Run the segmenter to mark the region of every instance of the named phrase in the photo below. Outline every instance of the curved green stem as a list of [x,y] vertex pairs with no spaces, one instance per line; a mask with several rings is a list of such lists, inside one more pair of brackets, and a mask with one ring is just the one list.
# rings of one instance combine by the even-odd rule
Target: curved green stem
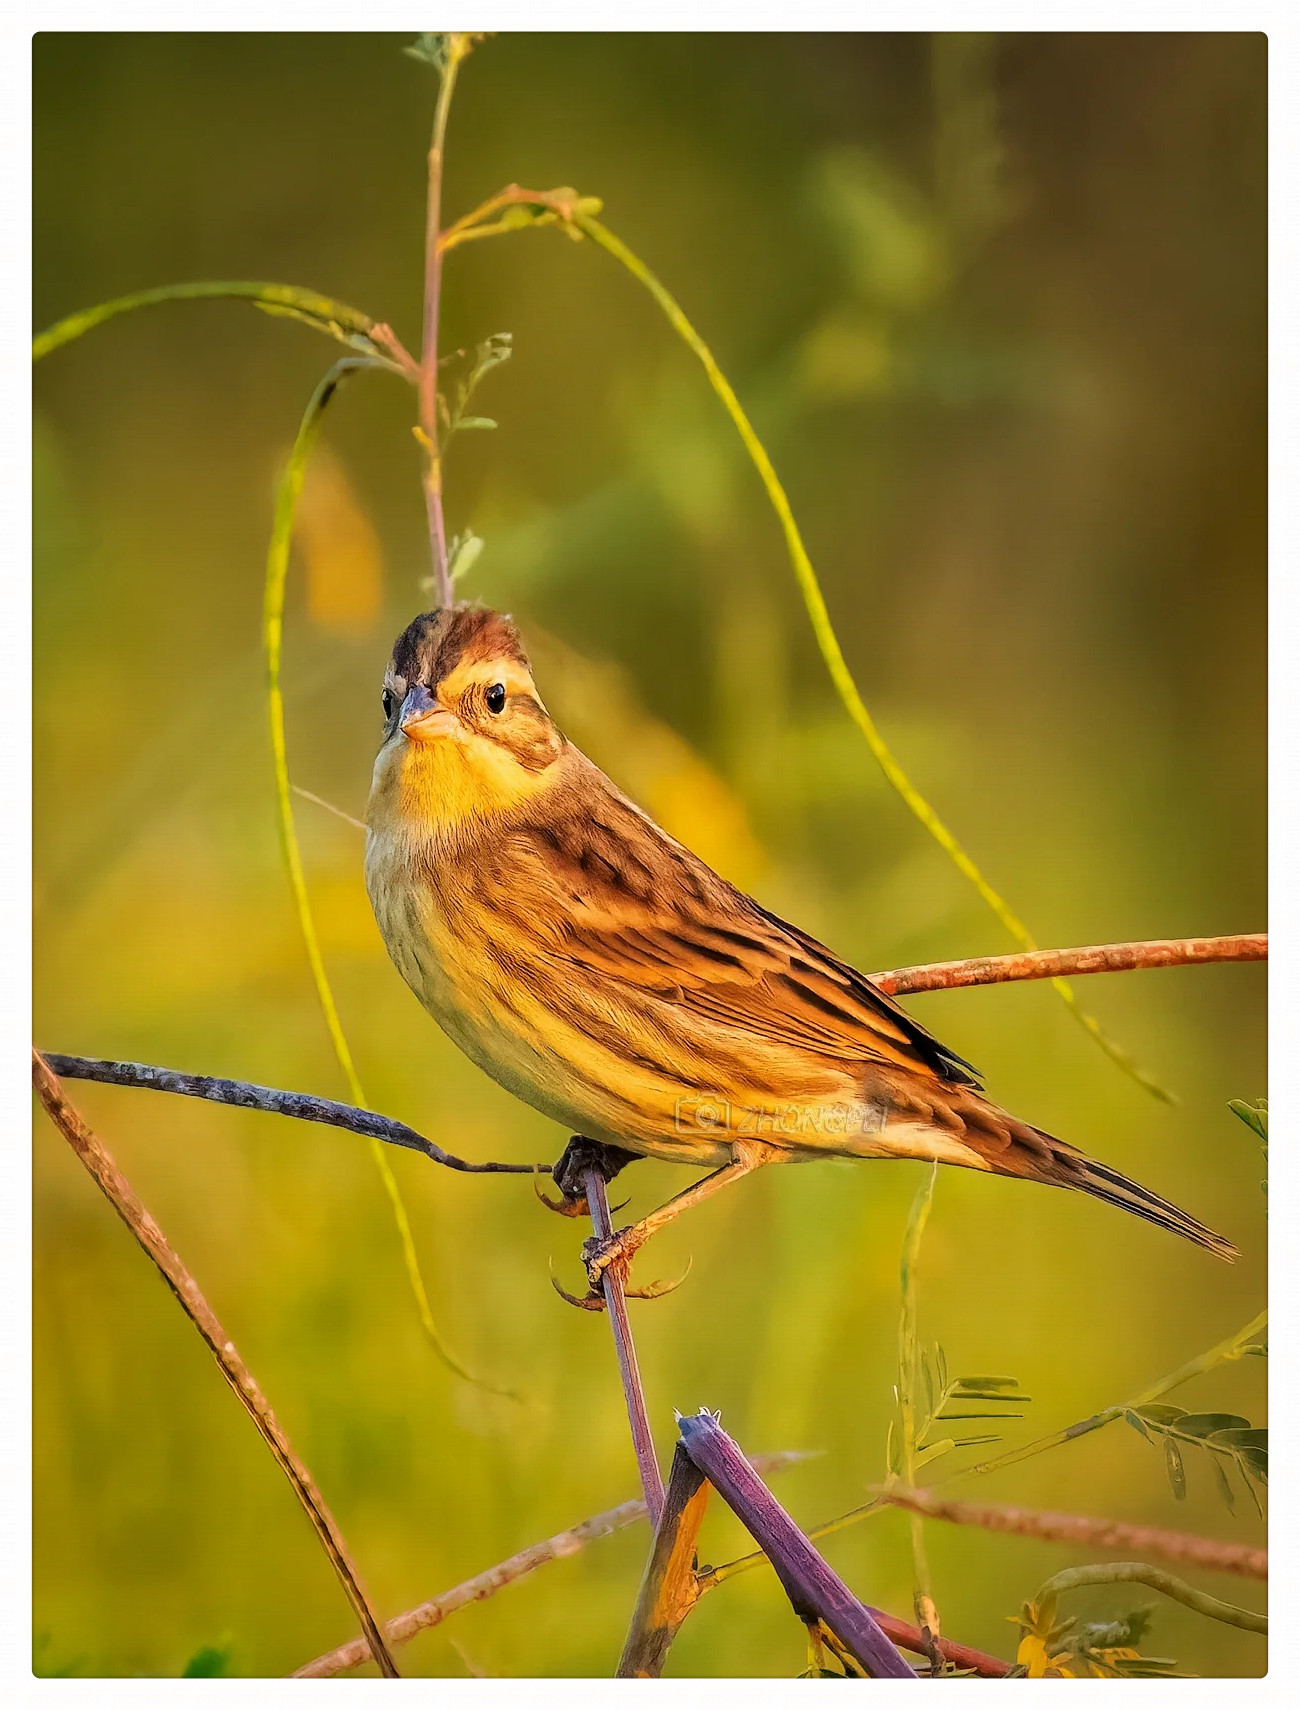
[[[839,644],[816,573],[803,542],[788,499],[767,452],[712,353],[670,293],[644,263],[604,225],[590,215],[575,210],[571,222],[624,266],[651,294],[680,338],[695,354],[743,442],[781,526],[792,565],[819,648],[833,684],[843,704],[887,778],[906,805],[974,887],[1011,936],[1028,951],[1038,948],[1035,940],[1004,898],[991,886],[968,853],[908,777],[885,742],[863,700]],[[1172,1104],[1173,1096],[1145,1073],[1081,1006],[1069,982],[1056,977],[1051,983],[1079,1022],[1114,1061],[1156,1096]]]
[[[1029,952],[1039,947],[1027,928],[992,885],[893,756],[865,704],[840,647],[816,573],[803,542],[788,499],[769,456],[712,353],[670,292],[636,254],[576,200],[561,208],[549,195],[512,188],[477,211],[486,214],[505,201],[545,209],[543,216],[522,223],[506,220],[474,226],[460,221],[452,230],[458,243],[551,222],[549,216],[558,215],[561,228],[585,234],[606,251],[649,291],[675,331],[698,359],[750,457],[778,519],[819,650],[839,698],[889,782],[912,813],[974,887],[1013,939]],[[1174,1104],[1174,1096],[1149,1076],[1080,1004],[1070,982],[1057,976],[1050,982],[1074,1016],[1112,1060],[1158,1098]]]
[[[901,1464],[906,1483],[914,1484],[916,1471],[918,1393],[920,1382],[920,1348],[918,1332],[917,1270],[922,1239],[932,1208],[938,1170],[935,1162],[913,1200],[906,1227],[900,1267],[900,1303],[898,1341],[898,1401],[901,1442]],[[921,1514],[913,1512],[909,1518],[914,1574],[914,1600],[922,1631],[933,1637],[933,1593]]]
[[1115,1583],[1138,1583],[1160,1592],[1200,1614],[1257,1634],[1268,1634],[1268,1621],[1266,1616],[1226,1603],[1190,1586],[1172,1574],[1143,1563],[1110,1563],[1066,1569],[1046,1581],[1040,1589],[1035,1600],[1041,1608],[1045,1600],[1079,1587]]
[[266,312],[298,319],[342,343],[378,359],[381,353],[368,336],[376,323],[364,313],[308,289],[271,282],[229,281],[199,281],[154,288],[123,296],[67,316],[33,339],[33,362],[119,315],[169,301],[204,299],[240,299],[250,301]]
[[[381,365],[365,357],[343,358],[321,379],[307,406],[277,492],[272,533],[267,558],[263,629],[267,666],[269,724],[274,767],[279,832],[295,906],[313,980],[333,1047],[348,1087],[351,1103],[368,1108],[324,965],[307,890],[293,810],[287,762],[281,671],[284,603],[294,518],[308,462],[322,427],[323,413],[343,381],[359,369]],[[512,1396],[468,1372],[447,1349],[434,1321],[403,1199],[381,1143],[371,1138],[370,1148],[394,1214],[407,1272],[425,1334],[440,1359],[465,1381]]]

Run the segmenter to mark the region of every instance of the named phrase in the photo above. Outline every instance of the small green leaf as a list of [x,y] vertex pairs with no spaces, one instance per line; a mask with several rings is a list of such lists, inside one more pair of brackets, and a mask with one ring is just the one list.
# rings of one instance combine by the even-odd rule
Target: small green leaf
[[901,1476],[901,1461],[895,1437],[894,1420],[889,1420],[887,1427],[886,1458],[888,1470],[895,1476]]
[[1025,1417],[1021,1412],[990,1412],[986,1411],[972,1412],[950,1412],[946,1411],[937,1416],[941,1421],[975,1420],[979,1419],[1000,1420],[1011,1420]]
[[1186,1410],[1175,1406],[1163,1404],[1152,1404],[1134,1410],[1147,1422],[1158,1427],[1175,1425],[1185,1416]]
[[1133,1428],[1149,1443],[1154,1441],[1150,1431],[1139,1413],[1130,1409],[1125,1411],[1123,1416],[1126,1422]]
[[936,1416],[934,1374],[929,1356],[923,1351],[920,1358],[920,1374],[924,1403],[924,1416],[929,1421],[933,1421]]
[[454,536],[448,551],[449,574],[453,583],[467,574],[479,557],[484,547],[484,540],[470,531]]
[[1174,1496],[1179,1501],[1184,1500],[1186,1493],[1185,1472],[1181,1454],[1177,1445],[1172,1439],[1165,1439],[1166,1469]]
[[414,43],[404,47],[401,51],[405,55],[430,66],[441,74],[446,68],[448,62],[449,36],[447,32],[421,33]]
[[513,338],[511,333],[503,332],[491,335],[476,345],[474,366],[471,370],[469,384],[471,388],[487,373],[510,359],[513,353]]
[[914,1469],[918,1471],[944,1455],[952,1451],[957,1445],[952,1438],[946,1438],[918,1450],[914,1458]]
[[1238,1431],[1251,1429],[1250,1421],[1238,1414],[1208,1413],[1186,1413],[1177,1423],[1178,1432],[1194,1437],[1207,1438],[1220,1432],[1232,1430]]
[[1220,1457],[1216,1455],[1211,1458],[1219,1489],[1230,1512],[1235,1513],[1235,1496],[1231,1481]]
[[1228,1450],[1234,1454],[1243,1467],[1262,1482],[1267,1482],[1268,1472],[1268,1428],[1231,1428],[1213,1434],[1208,1440],[1211,1444]]
[[461,416],[455,424],[457,430],[492,430],[498,427],[497,421],[491,418],[479,416]]
[[983,1390],[992,1390],[1017,1389],[1020,1381],[1014,1376],[962,1376],[956,1380],[958,1389],[977,1388]]
[[1261,1100],[1253,1106],[1243,1100],[1230,1100],[1227,1107],[1257,1135],[1260,1140],[1267,1144],[1268,1138],[1268,1100]]

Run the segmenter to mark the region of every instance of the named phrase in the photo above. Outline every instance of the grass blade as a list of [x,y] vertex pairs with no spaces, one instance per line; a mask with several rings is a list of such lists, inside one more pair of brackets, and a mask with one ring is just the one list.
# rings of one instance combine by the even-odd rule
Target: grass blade
[[[571,222],[624,266],[651,294],[679,336],[700,361],[712,387],[735,426],[780,523],[791,562],[824,663],[842,703],[886,777],[912,813],[974,887],[1013,939],[1029,951],[1037,948],[1036,941],[904,771],[885,742],[863,700],[839,644],[816,573],[803,542],[788,499],[769,456],[712,353],[669,292],[645,264],[597,219],[575,209]],[[1172,1104],[1173,1096],[1145,1073],[1081,1006],[1071,985],[1059,976],[1050,982],[1077,1019],[1112,1060],[1156,1096]]]
[[[369,1108],[340,1020],[322,956],[307,889],[295,823],[287,761],[281,670],[285,593],[294,518],[310,456],[321,431],[324,412],[343,381],[359,369],[382,365],[363,356],[340,359],[322,379],[310,398],[278,489],[267,559],[263,628],[267,667],[268,711],[275,780],[278,826],[292,894],[314,984],[335,1053],[354,1105]],[[498,1393],[518,1397],[471,1374],[447,1348],[434,1321],[404,1202],[381,1142],[372,1138],[369,1144],[397,1226],[408,1277],[426,1337],[441,1361],[463,1380]]]
[[35,362],[106,322],[128,312],[170,301],[205,299],[240,299],[250,301],[267,312],[298,319],[344,344],[382,361],[381,353],[368,336],[375,323],[366,314],[306,288],[268,282],[238,281],[198,281],[154,288],[116,298],[65,317],[34,338],[32,354]]

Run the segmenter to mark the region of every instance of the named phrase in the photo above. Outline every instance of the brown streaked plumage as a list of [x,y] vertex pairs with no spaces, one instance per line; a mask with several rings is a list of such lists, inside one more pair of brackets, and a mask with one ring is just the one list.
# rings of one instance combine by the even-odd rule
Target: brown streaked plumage
[[[509,619],[485,609],[462,606],[421,615],[400,635],[384,682],[385,728],[367,812],[366,883],[381,931],[398,970],[449,1036],[498,1082],[575,1133],[627,1151],[712,1167],[728,1178],[764,1163],[828,1156],[919,1157],[1086,1191],[1232,1259],[1232,1245],[1172,1204],[988,1101],[972,1068],[834,953],[731,886],[655,824],[557,730],[538,695],[525,652]],[[676,1212],[670,1209],[638,1226],[625,1250]],[[702,1183],[678,1201],[712,1191]]]

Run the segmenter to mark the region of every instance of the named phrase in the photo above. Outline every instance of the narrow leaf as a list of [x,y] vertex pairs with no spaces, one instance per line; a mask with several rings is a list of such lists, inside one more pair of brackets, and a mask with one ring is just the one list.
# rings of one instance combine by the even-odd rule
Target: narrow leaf
[[1230,1512],[1235,1512],[1235,1496],[1230,1479],[1220,1457],[1212,1454],[1211,1459],[1219,1489]]
[[958,1445],[950,1438],[944,1438],[917,1451],[914,1460],[914,1469],[918,1471],[950,1452]]
[[1155,1442],[1147,1425],[1138,1413],[1130,1409],[1126,1409],[1123,1416],[1126,1422],[1133,1428],[1148,1442]]
[[1166,1439],[1165,1444],[1166,1469],[1174,1496],[1178,1500],[1184,1500],[1186,1493],[1185,1472],[1181,1454],[1177,1445],[1170,1439]]
[[1268,1116],[1267,1101],[1261,1101],[1256,1107],[1242,1100],[1230,1100],[1227,1107],[1242,1121],[1266,1144],[1268,1140]]
[[1191,1436],[1204,1438],[1228,1430],[1238,1431],[1251,1429],[1250,1421],[1238,1414],[1208,1413],[1186,1413],[1177,1423],[1178,1432]]
[[1162,1404],[1151,1404],[1133,1410],[1147,1422],[1156,1426],[1175,1425],[1185,1416],[1186,1410],[1172,1405]]

